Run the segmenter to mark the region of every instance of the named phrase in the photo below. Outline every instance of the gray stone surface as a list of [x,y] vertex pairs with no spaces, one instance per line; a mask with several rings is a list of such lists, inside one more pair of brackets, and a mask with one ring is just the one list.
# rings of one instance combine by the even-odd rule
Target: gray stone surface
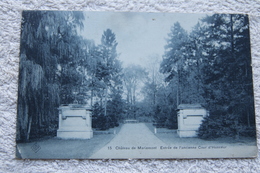
[[187,104],[185,105],[183,104],[178,106],[178,132],[177,130],[179,137],[195,137],[197,136],[197,132],[202,122],[203,118],[207,116],[207,110],[198,105],[192,104]]
[[93,137],[92,122],[91,116],[91,112],[89,107],[85,105],[61,105],[59,108],[59,128],[57,131],[57,137],[64,139],[74,139],[72,138],[79,139],[89,139]]

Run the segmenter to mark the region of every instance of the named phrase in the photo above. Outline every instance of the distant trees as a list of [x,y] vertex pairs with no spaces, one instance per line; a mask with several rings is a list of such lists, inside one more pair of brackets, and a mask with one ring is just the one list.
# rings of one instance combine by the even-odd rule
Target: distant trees
[[145,69],[138,65],[130,65],[124,69],[124,85],[126,89],[127,94],[126,95],[126,102],[128,106],[127,113],[127,117],[130,118],[136,119],[136,95],[138,87],[141,87],[140,83],[142,83],[146,77],[147,75]]
[[178,128],[177,123],[177,119],[176,106],[177,108],[176,101],[176,89],[172,83],[168,84],[170,85],[160,85],[156,94],[156,105],[155,103],[152,107],[151,114],[153,118],[154,124],[155,126],[159,128],[163,127],[171,129],[176,129]]
[[147,63],[147,68],[148,75],[143,87],[142,90],[144,97],[143,104],[144,102],[144,112],[143,114],[153,120],[155,126],[158,127],[162,127],[171,128],[169,129],[177,128],[177,120],[175,116],[177,115],[175,110],[176,106],[176,88],[172,88],[172,85],[167,85],[167,83],[163,80],[166,76],[159,72],[160,67],[161,57],[156,56],[158,55],[154,55],[149,57],[149,63]]

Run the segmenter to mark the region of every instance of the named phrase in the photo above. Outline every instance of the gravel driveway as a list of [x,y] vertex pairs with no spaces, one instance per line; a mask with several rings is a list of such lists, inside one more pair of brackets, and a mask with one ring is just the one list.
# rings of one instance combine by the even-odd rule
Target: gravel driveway
[[150,158],[156,157],[162,154],[162,152],[158,149],[162,146],[166,146],[166,144],[156,137],[147,127],[144,123],[138,123],[134,124],[124,124],[121,129],[117,136],[113,139],[106,145],[98,151],[91,156],[91,158],[147,158],[152,157]]
[[94,137],[88,140],[70,139],[60,139],[56,138],[46,139],[42,139],[34,142],[24,143],[18,143],[17,148],[20,154],[19,158],[42,159],[85,159],[89,158],[96,159],[117,159],[140,158],[150,159],[153,158],[209,158],[252,157],[257,153],[257,148],[255,143],[249,141],[245,143],[241,142],[224,141],[220,139],[213,141],[207,141],[196,138],[179,138],[176,133],[158,133],[154,135],[150,127],[143,123],[138,123],[134,124],[125,124],[118,128],[111,129],[111,131],[119,131],[119,134],[95,134]]
[[236,144],[227,142],[209,142],[196,138],[179,138],[178,136],[171,134],[162,134],[167,136],[167,140],[164,142],[154,135],[148,128],[145,124],[141,123],[135,124],[124,124],[121,129],[119,133],[106,145],[102,148],[89,157],[95,159],[106,159],[108,158],[113,159],[144,158],[210,158],[214,158],[245,157],[253,157],[257,151],[257,147],[254,145],[241,145],[240,143]]

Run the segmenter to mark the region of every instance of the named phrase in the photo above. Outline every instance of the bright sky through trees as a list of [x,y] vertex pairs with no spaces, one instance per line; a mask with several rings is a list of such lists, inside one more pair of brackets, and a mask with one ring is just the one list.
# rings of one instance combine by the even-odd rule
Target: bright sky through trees
[[171,26],[178,20],[182,27],[189,32],[192,28],[198,21],[198,19],[202,18],[206,14],[188,14],[166,13],[122,13],[100,12],[84,12],[85,16],[84,29],[81,33],[85,38],[94,40],[96,44],[100,44],[101,36],[104,30],[110,28],[115,33],[118,44],[117,50],[120,55],[119,58],[123,63],[123,66],[126,66],[132,63],[142,65],[148,57],[154,54],[163,55],[164,51],[164,46],[166,43],[165,39],[170,31]]

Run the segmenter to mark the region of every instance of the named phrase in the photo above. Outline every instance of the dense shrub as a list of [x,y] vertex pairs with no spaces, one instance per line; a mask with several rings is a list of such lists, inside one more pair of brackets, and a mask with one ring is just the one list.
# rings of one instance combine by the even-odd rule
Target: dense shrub
[[253,126],[247,126],[244,122],[240,121],[239,122],[239,117],[235,115],[225,114],[224,115],[220,114],[221,115],[212,114],[204,119],[198,131],[198,137],[204,139],[211,139],[221,137],[233,137],[237,139],[241,136],[250,137],[255,137],[255,127]]
[[172,129],[176,129],[178,128],[177,121],[177,116],[176,111],[172,109],[167,106],[161,106],[157,105],[155,109],[153,119],[154,117],[154,126],[158,128],[165,128]]
[[99,130],[105,130],[109,129],[109,121],[108,117],[104,115],[104,109],[97,103],[95,103],[93,107],[92,118],[92,127]]

